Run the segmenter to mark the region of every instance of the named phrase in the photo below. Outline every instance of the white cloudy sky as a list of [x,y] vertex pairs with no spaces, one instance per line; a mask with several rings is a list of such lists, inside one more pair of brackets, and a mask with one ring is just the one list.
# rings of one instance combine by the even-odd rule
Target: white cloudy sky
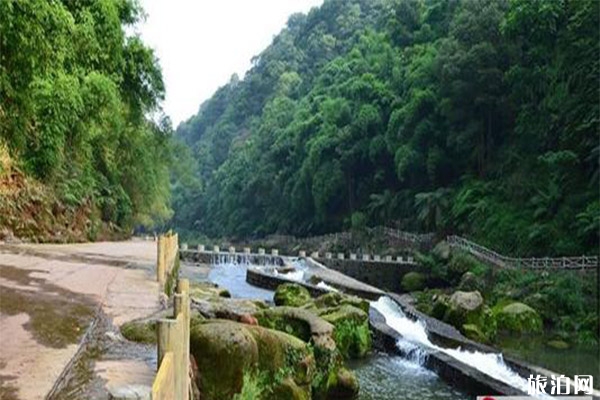
[[154,48],[163,70],[163,75],[166,87],[166,99],[163,105],[166,114],[171,117],[174,127],[197,112],[199,105],[213,94],[218,87],[228,82],[233,73],[237,73],[241,78],[250,65],[250,59],[271,43],[272,39],[284,26],[289,15],[295,12],[308,12],[312,7],[320,5],[323,0],[140,0],[148,18],[136,28],[147,44]]

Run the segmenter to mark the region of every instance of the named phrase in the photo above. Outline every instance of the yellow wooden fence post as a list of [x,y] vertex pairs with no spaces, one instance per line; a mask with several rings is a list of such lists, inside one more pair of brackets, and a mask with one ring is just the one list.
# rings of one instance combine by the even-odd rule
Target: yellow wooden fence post
[[191,316],[189,290],[189,280],[185,279],[179,279],[177,283],[177,292],[180,296],[175,296],[175,305],[176,313],[181,312],[183,315],[183,359],[183,368],[185,379],[185,387],[187,392],[191,386],[190,377],[190,320]]
[[160,235],[157,242],[157,280],[162,288],[164,284],[165,265],[164,260],[164,236]]

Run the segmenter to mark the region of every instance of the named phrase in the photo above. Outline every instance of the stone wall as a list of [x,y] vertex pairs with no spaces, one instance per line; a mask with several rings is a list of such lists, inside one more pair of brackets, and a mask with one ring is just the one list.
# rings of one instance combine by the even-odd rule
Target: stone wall
[[348,259],[341,260],[333,259],[318,259],[319,262],[331,269],[339,272],[365,283],[387,291],[399,293],[402,292],[401,283],[403,277],[406,273],[414,271],[419,271],[420,267],[415,263],[396,263],[398,262],[352,260]]

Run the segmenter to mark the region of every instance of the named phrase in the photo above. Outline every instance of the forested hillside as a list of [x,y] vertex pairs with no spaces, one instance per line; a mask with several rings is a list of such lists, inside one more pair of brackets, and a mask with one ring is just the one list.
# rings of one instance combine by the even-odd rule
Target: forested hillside
[[135,35],[126,33],[140,19],[141,11],[134,0],[104,1],[51,1],[41,0],[19,1],[0,1],[0,230],[3,235],[14,235],[40,241],[53,240],[60,241],[94,239],[103,234],[120,233],[129,234],[134,226],[148,226],[170,218],[168,169],[170,126],[168,120],[159,118],[158,105],[164,94],[162,75],[153,52]]
[[253,66],[242,80],[235,76],[201,106],[197,115],[179,126],[176,134],[191,150],[180,152],[181,160],[195,159],[194,170],[174,183],[175,226],[211,235],[251,236],[276,232],[305,235],[368,225],[396,225],[405,230],[463,234],[497,250],[517,255],[576,255],[597,251],[600,208],[598,192],[599,4],[596,0],[328,0],[307,15],[293,15],[273,43],[253,60]]

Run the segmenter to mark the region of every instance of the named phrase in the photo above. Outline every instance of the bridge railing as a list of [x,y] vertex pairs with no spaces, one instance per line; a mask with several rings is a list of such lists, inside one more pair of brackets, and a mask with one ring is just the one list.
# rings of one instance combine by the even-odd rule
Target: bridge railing
[[191,385],[189,360],[190,348],[189,344],[190,334],[190,314],[189,281],[182,279],[177,282],[177,292],[174,296],[174,319],[162,319],[158,321],[157,330],[158,340],[157,351],[158,371],[152,386],[152,400],[189,399]]
[[469,253],[479,259],[500,267],[535,269],[589,269],[598,268],[599,259],[598,256],[591,256],[569,257],[517,258],[504,256],[496,252],[462,237],[456,236],[448,236],[447,241],[451,247],[456,248]]

